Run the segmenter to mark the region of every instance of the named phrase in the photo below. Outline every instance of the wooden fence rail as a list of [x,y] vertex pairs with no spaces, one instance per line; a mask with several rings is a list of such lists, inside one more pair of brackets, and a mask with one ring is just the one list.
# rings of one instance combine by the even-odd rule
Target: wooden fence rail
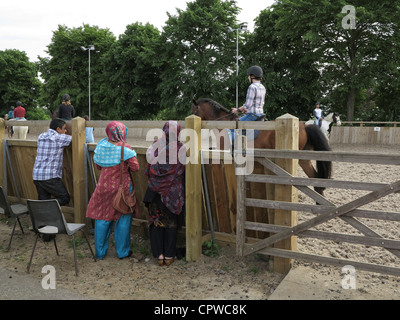
[[[317,216],[292,227],[258,223],[244,220],[238,222],[245,229],[272,232],[272,236],[254,243],[245,243],[245,238],[237,239],[243,249],[239,254],[244,255],[255,252],[268,255],[342,266],[351,265],[362,270],[383,273],[400,276],[400,267],[388,266],[315,255],[271,247],[275,243],[294,236],[303,237],[308,237],[339,242],[345,242],[380,247],[384,248],[396,257],[400,259],[400,239],[386,239],[356,218],[357,217],[395,221],[400,221],[400,213],[395,210],[390,212],[362,209],[360,207],[389,195],[400,191],[400,180],[392,183],[373,183],[302,178],[294,177],[267,158],[302,159],[349,162],[400,165],[400,159],[399,155],[365,154],[334,152],[329,152],[274,150],[254,150],[250,151],[260,162],[271,170],[276,175],[250,175],[242,178],[240,183],[255,182],[274,183],[280,185],[292,185],[316,201],[319,205],[302,204],[285,201],[253,199],[241,196],[245,206],[252,206],[266,208],[292,210],[298,212],[311,212]],[[307,186],[312,186],[336,188],[366,190],[371,192],[345,204],[338,206],[318,194]],[[360,232],[363,236],[312,230],[309,229],[336,217],[340,218]]]

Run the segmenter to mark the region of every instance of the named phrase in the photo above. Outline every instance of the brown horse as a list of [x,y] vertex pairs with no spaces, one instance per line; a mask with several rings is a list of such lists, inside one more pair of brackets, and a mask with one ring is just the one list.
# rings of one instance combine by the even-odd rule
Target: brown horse
[[[210,120],[231,121],[236,120],[237,115],[213,100],[208,98],[204,98],[197,101],[193,100],[192,110],[192,114],[199,116],[203,120]],[[312,125],[307,126],[301,122],[299,124],[299,150],[331,151],[328,141],[318,126]],[[299,160],[299,164],[309,178],[323,178],[328,179],[331,177],[332,165],[331,161],[316,161],[317,170],[315,170],[310,160]],[[254,141],[254,148],[275,149],[275,130],[265,130],[259,132],[258,136]],[[316,187],[315,190],[322,195],[325,188]]]

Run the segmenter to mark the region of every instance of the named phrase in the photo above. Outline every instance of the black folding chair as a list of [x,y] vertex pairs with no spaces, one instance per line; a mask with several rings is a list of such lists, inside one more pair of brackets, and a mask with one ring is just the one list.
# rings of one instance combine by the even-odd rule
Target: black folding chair
[[78,270],[74,234],[79,231],[82,230],[84,236],[94,259],[95,262],[96,259],[84,229],[85,224],[67,223],[61,209],[60,205],[56,199],[49,200],[27,200],[27,204],[32,223],[33,228],[36,234],[37,234],[29,263],[26,271],[29,273],[37,241],[40,235],[54,235],[54,242],[57,254],[58,255],[58,249],[56,243],[55,235],[60,234],[66,234],[72,238],[74,257],[75,271],[76,277],[78,274]]
[[28,213],[28,209],[26,205],[22,204],[10,204],[4,189],[0,185],[0,214],[4,214],[7,218],[14,218],[15,220],[12,231],[7,251],[10,250],[11,245],[15,230],[17,222],[19,222],[18,223],[23,234],[24,234],[24,231],[19,218],[23,215]]

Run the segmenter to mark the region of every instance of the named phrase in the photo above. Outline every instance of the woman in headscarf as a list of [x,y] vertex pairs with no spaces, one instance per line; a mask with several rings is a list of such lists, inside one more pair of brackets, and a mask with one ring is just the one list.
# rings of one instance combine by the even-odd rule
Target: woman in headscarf
[[86,216],[95,220],[95,244],[96,258],[103,259],[107,253],[108,249],[108,242],[113,223],[115,220],[114,236],[117,255],[120,259],[130,256],[132,253],[130,250],[130,234],[132,214],[127,215],[123,215],[115,210],[112,205],[113,200],[118,190],[120,182],[120,172],[121,146],[125,141],[124,156],[123,182],[126,195],[133,189],[128,169],[134,172],[139,171],[139,164],[136,157],[136,153],[126,141],[127,129],[121,122],[115,121],[111,121],[106,128],[107,137],[99,141],[94,152],[93,159],[98,169],[101,170],[100,177],[95,190],[89,202]]
[[174,121],[168,121],[163,128],[163,135],[147,150],[147,164],[145,172],[148,178],[148,187],[144,198],[144,202],[149,211],[149,224],[151,248],[154,257],[158,259],[158,264],[161,266],[165,265],[169,266],[174,261],[176,254],[176,247],[177,229],[180,224],[183,213],[185,195],[184,190],[184,179],[185,165],[178,159],[186,155],[186,150],[182,143],[178,141],[179,132],[181,128],[178,122]]

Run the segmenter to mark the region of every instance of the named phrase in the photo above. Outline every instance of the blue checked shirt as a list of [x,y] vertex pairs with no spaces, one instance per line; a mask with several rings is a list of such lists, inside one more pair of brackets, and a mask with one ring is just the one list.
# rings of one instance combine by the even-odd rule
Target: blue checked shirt
[[249,87],[247,92],[246,101],[244,105],[248,113],[262,114],[264,113],[263,109],[265,98],[266,90],[264,86],[258,81],[254,81]]
[[37,154],[33,170],[33,180],[47,180],[55,178],[62,178],[63,154],[63,147],[68,146],[71,142],[72,136],[64,134],[60,134],[53,129],[49,129],[48,131],[43,133],[39,135],[37,145]]

